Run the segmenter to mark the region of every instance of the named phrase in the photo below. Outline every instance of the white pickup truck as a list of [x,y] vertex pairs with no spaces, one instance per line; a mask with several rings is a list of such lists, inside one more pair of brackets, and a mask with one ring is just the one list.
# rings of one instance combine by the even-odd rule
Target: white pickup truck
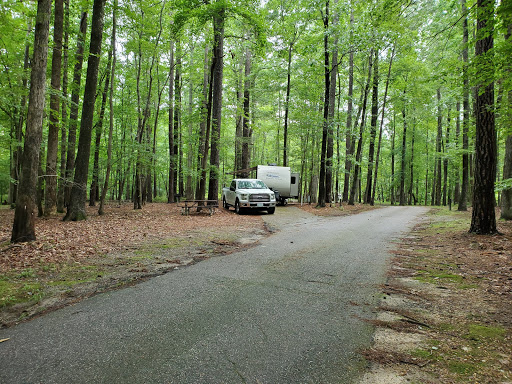
[[269,214],[273,214],[275,211],[276,201],[274,192],[268,188],[264,182],[258,179],[233,179],[229,187],[222,188],[222,200],[224,209],[229,209],[230,205],[234,207],[236,213],[239,214],[245,209],[266,209]]

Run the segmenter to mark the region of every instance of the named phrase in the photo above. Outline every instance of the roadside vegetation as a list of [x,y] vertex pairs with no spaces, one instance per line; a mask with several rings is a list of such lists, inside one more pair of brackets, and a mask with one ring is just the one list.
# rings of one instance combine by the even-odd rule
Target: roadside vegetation
[[377,327],[375,346],[363,353],[373,364],[373,376],[367,375],[368,382],[391,372],[403,382],[440,383],[509,383],[512,378],[512,223],[504,221],[497,222],[500,234],[489,236],[469,234],[467,228],[471,219],[470,212],[450,211],[446,209],[432,209],[428,217],[398,244],[387,284],[383,287],[383,295],[378,319],[373,322]]

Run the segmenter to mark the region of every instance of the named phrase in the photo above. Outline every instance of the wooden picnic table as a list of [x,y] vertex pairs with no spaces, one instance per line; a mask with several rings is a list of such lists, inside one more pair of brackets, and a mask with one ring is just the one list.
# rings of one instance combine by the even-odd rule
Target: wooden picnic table
[[185,200],[180,202],[181,212],[182,215],[188,215],[191,209],[196,209],[198,212],[204,209],[208,210],[211,217],[215,212],[218,207],[218,200]]

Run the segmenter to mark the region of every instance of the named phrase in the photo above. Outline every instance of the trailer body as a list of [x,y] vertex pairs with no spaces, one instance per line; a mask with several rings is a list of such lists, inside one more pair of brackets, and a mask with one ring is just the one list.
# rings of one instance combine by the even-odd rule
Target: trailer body
[[279,200],[282,204],[286,204],[286,199],[291,198],[298,198],[299,194],[299,183],[300,177],[299,173],[291,172],[290,167],[257,165],[257,178],[263,181],[269,188],[278,193],[275,200]]

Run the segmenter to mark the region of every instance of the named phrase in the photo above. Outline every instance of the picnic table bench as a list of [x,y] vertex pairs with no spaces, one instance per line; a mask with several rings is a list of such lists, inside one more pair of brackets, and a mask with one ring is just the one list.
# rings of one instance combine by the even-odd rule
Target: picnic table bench
[[181,215],[189,215],[191,209],[196,209],[197,213],[202,210],[208,210],[211,217],[215,212],[218,207],[218,200],[185,200],[180,203],[179,207],[181,207]]

